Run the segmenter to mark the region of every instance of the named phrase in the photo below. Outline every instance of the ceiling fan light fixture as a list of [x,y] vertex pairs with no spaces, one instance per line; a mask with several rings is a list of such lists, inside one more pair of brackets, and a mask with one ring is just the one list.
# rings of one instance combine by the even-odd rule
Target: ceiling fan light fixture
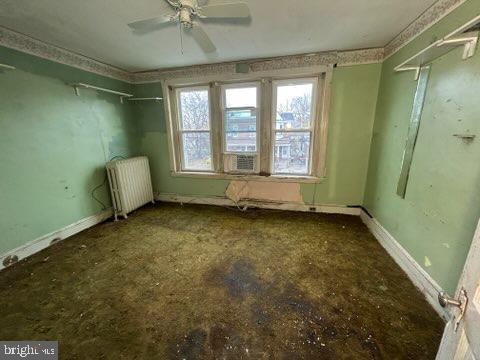
[[194,39],[203,51],[208,54],[216,51],[216,47],[212,42],[207,34],[198,23],[193,23],[195,18],[202,20],[212,18],[235,19],[250,18],[250,12],[247,4],[242,2],[224,4],[208,5],[204,6],[205,1],[199,0],[165,0],[175,9],[175,15],[168,16],[164,15],[156,18],[141,20],[128,24],[135,34],[142,35],[176,23],[178,23],[192,35]]

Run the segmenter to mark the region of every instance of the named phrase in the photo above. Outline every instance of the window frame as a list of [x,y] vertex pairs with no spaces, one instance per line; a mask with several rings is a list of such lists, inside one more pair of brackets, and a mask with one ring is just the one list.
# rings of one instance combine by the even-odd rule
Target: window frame
[[[224,83],[220,85],[221,98],[220,105],[222,116],[222,143],[221,154],[235,154],[240,153],[246,155],[260,155],[260,110],[259,105],[261,105],[261,81],[249,81],[247,82],[240,82]],[[255,109],[256,121],[256,138],[255,143],[256,147],[256,151],[228,151],[227,148],[226,114],[227,110],[233,110],[251,109]],[[226,108],[226,90],[230,89],[251,88],[256,87],[256,107],[236,107]],[[255,131],[234,131],[240,133],[251,133]]]
[[[167,127],[167,136],[171,175],[175,177],[252,180],[258,181],[314,183],[321,182],[326,178],[326,156],[328,133],[328,118],[330,106],[331,86],[333,71],[333,65],[318,65],[310,67],[292,69],[268,70],[255,72],[247,74],[239,74],[223,72],[200,75],[198,79],[182,78],[182,74],[161,80],[165,103],[164,107]],[[271,170],[273,166],[274,139],[272,139],[272,132],[273,82],[285,80],[291,82],[297,79],[317,79],[314,98],[315,104],[313,120],[314,124],[313,136],[310,141],[309,162],[309,175],[289,174],[273,174]],[[257,94],[257,125],[257,155],[259,163],[259,173],[251,174],[235,174],[224,172],[224,137],[222,104],[223,100],[222,86],[233,86],[238,83],[242,87],[249,83],[258,83]],[[210,133],[210,141],[213,169],[209,171],[194,171],[182,169],[177,126],[178,120],[175,89],[190,87],[209,87]]]
[[[176,125],[176,140],[178,144],[180,165],[181,172],[195,172],[199,173],[212,172],[215,170],[213,161],[212,124],[211,94],[210,85],[193,85],[191,86],[175,87],[175,109],[176,117],[175,121]],[[208,99],[208,126],[209,124],[208,130],[184,130],[183,126],[180,96],[181,92],[187,89],[187,91],[207,91]],[[185,166],[185,156],[183,138],[184,133],[208,133],[209,137],[210,153],[211,161],[209,169],[190,169]]]
[[[271,125],[272,129],[270,139],[271,147],[270,172],[272,175],[291,176],[312,176],[313,151],[312,150],[314,144],[316,123],[318,122],[318,118],[317,114],[318,110],[318,92],[319,84],[318,77],[303,77],[299,78],[294,78],[275,80],[272,81],[272,112]],[[312,94],[310,112],[310,128],[288,129],[277,129],[276,124],[278,89],[279,86],[292,85],[301,85],[304,84],[312,84]],[[307,173],[299,173],[275,172],[275,155],[276,133],[305,133],[310,132]]]

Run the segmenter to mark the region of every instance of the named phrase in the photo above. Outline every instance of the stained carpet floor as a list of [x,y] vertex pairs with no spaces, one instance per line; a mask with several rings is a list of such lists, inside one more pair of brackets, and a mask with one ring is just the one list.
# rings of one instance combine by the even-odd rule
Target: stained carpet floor
[[78,234],[0,272],[0,340],[59,340],[61,359],[380,359],[434,359],[443,328],[443,323],[402,271],[373,237],[358,217],[262,210],[241,211],[226,208],[192,205],[157,204],[137,211],[126,220],[104,223]]

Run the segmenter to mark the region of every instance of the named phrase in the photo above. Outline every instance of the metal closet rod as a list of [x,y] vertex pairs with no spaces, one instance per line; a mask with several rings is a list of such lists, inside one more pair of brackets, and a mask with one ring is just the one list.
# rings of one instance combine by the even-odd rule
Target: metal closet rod
[[79,88],[83,88],[96,90],[99,91],[113,94],[118,95],[122,97],[126,97],[128,98],[133,97],[133,94],[130,94],[117,91],[100,87],[95,86],[83,83],[76,83],[71,85],[74,87],[74,88],[77,95],[79,95]]
[[151,97],[137,98],[131,97],[126,100],[131,101],[160,101],[164,99],[161,97]]
[[83,83],[76,83],[71,85],[75,88],[75,91],[76,95],[80,95],[79,92],[79,88],[82,88],[95,90],[108,93],[113,94],[120,96],[120,100],[123,104],[124,99],[126,99],[130,101],[145,101],[150,100],[159,101],[163,99],[164,98],[158,97],[141,97],[135,98],[133,94],[125,93],[113,90],[92,85]]
[[5,64],[1,64],[0,62],[0,70],[15,70],[17,69],[13,66]]

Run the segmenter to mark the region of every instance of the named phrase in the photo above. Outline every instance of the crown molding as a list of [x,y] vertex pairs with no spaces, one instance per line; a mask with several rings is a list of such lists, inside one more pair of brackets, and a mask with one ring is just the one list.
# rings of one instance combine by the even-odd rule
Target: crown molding
[[100,75],[128,82],[132,82],[132,73],[123,70],[100,62],[84,56],[53,45],[44,42],[28,36],[0,26],[0,45],[9,48],[33,55],[42,58]]
[[145,83],[178,78],[205,77],[217,75],[236,74],[236,64],[240,63],[247,64],[251,74],[276,70],[315,67],[322,65],[328,65],[335,64],[338,66],[345,66],[376,63],[383,62],[384,53],[383,48],[372,48],[359,50],[322,52],[296,55],[292,55],[263,59],[256,59],[221,63],[190,66],[161,70],[134,73],[134,83]]
[[385,46],[385,59],[387,59],[416,38],[425,31],[437,23],[443,18],[449,14],[458,7],[468,0],[439,0],[435,3],[416,19],[391,41]]
[[252,72],[280,69],[335,64],[342,66],[381,62],[383,58],[383,48],[365,49],[360,50],[323,52],[309,54],[293,55],[264,59],[259,59],[182,67],[163,70],[157,70],[135,73],[126,71],[56,46],[52,45],[31,37],[0,26],[0,45],[6,47],[55,62],[93,73],[130,83],[142,83],[153,82],[168,78],[185,77],[191,76],[235,73],[235,63],[248,63]]
[[381,62],[391,56],[462,4],[468,0],[439,0],[428,9],[383,48],[362,49],[358,50],[320,52],[309,54],[293,55],[264,59],[258,59],[183,67],[148,71],[135,73],[124,70],[67,50],[0,26],[0,45],[6,47],[86,71],[130,83],[145,83],[159,81],[163,79],[196,76],[235,73],[235,63],[248,63],[251,72],[259,72],[280,69],[335,64],[342,66],[376,63]]

